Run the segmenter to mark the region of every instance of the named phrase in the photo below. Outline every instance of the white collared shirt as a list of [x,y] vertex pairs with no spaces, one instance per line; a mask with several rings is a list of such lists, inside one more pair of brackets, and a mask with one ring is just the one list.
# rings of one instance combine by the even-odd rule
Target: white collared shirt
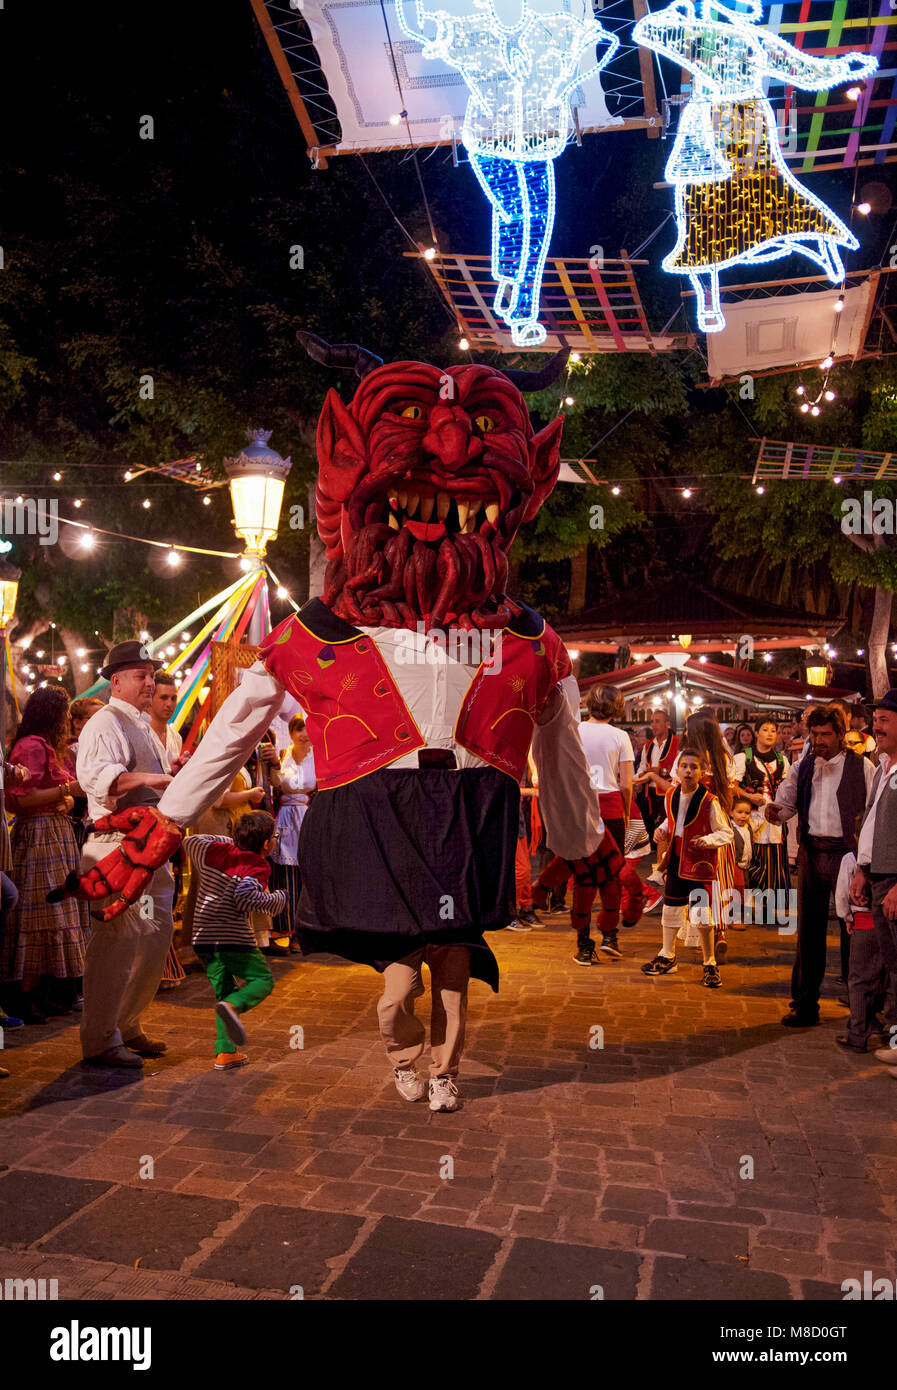
[[868,866],[871,862],[875,826],[878,804],[888,779],[888,775],[892,764],[888,754],[882,753],[879,760],[879,766],[882,772],[874,799],[869,809],[858,838],[857,859],[858,864]]
[[149,731],[158,754],[164,771],[170,772],[172,762],[179,758],[183,745],[182,736],[170,724],[166,724],[165,733],[165,746],[153,728],[148,712],[141,716],[142,722],[144,722]]
[[[837,792],[844,768],[845,754],[843,750],[827,762],[820,757],[816,757],[813,771],[807,828],[810,835],[840,839],[843,833],[840,810],[837,799]],[[774,804],[783,812],[783,819],[789,819],[796,814],[797,778],[802,759],[794,763],[778,790]],[[866,791],[867,796],[876,771],[868,759],[863,758]]]
[[134,706],[116,697],[111,697],[106,707],[96,712],[83,727],[79,739],[76,766],[77,779],[87,797],[89,821],[94,821],[115,811],[118,799],[110,794],[110,788],[120,775],[127,772],[131,751],[114,710],[146,729],[146,724],[140,711]]

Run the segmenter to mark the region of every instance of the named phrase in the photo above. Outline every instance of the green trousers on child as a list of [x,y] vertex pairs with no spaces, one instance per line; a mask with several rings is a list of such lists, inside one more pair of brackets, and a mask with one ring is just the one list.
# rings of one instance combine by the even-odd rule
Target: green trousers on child
[[[212,952],[200,950],[196,953],[203,966],[212,985],[217,1001],[226,1001],[240,1014],[252,1009],[271,993],[274,985],[273,977],[264,955],[257,949],[224,949]],[[217,1019],[217,1053],[233,1053],[238,1049],[228,1036],[222,1021]],[[245,982],[242,987],[237,987],[238,978]]]

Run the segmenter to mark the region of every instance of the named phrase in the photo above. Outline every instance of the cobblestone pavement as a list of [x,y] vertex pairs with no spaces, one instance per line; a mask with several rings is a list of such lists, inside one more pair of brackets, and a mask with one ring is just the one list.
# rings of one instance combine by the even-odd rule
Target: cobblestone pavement
[[833,1043],[847,1012],[837,1004],[832,937],[821,1028],[799,1032],[782,1030],[793,939],[759,926],[733,936],[721,991],[702,989],[697,952],[682,951],[678,975],[646,981],[637,966],[655,952],[659,929],[654,915],[623,937],[625,958],[585,970],[572,962],[572,935],[558,916],[537,932],[493,936],[503,975],[499,997],[473,983],[462,1085],[463,1109],[438,1115],[397,1097],[376,1032],[377,977],[370,970],[329,959],[274,961],[277,989],[248,1019],[251,1065],[229,1075],[211,1071],[214,1022],[206,977],[193,975],[151,1007],[150,1032],[168,1041],[169,1054],[140,1073],[97,1073],[80,1066],[76,1019],[8,1034],[5,1062],[14,1075],[0,1084],[0,1277],[57,1279],[59,1298],[585,1299],[604,1298],[840,1299],[845,1278],[896,1276],[893,1233],[896,1199],[894,1078],[873,1058],[844,1053]]

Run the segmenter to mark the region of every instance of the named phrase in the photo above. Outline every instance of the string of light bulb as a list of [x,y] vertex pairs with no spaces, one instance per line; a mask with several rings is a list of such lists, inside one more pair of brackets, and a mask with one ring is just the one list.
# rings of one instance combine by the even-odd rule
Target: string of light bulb
[[821,385],[815,396],[809,397],[807,386],[801,381],[795,389],[795,394],[803,399],[800,408],[801,413],[816,417],[820,415],[822,407],[821,402],[831,403],[836,400],[836,393],[828,386],[830,373],[835,363],[834,355],[838,328],[838,317],[844,310],[844,298],[840,295],[833,306],[835,317],[833,325],[831,342],[829,351],[819,364],[819,370],[824,373]]

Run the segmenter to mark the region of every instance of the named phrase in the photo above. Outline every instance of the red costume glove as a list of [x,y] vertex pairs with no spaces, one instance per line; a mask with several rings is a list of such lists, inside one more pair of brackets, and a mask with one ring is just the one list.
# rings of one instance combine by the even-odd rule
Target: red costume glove
[[183,840],[183,830],[153,807],[145,806],[131,808],[105,816],[93,823],[96,832],[125,831],[123,842],[83,875],[70,874],[61,888],[53,890],[47,897],[47,901],[58,901],[69,894],[95,901],[113,894],[119,895],[98,914],[105,921],[121,914],[141,896],[156,870],[172,856]]

